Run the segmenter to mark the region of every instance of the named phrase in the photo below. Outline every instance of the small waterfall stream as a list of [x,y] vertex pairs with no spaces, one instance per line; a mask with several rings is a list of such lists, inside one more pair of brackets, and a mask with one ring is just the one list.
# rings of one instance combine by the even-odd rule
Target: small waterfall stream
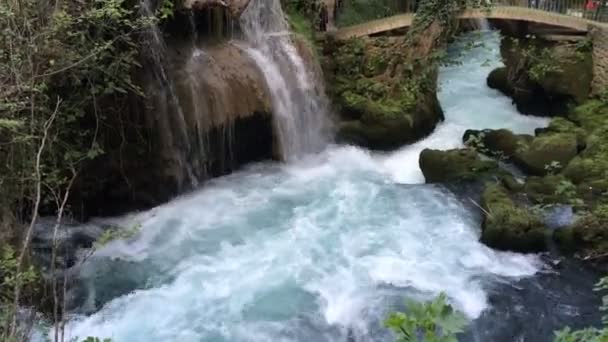
[[321,81],[315,79],[315,75],[306,66],[304,61],[297,50],[281,7],[280,0],[252,0],[241,16],[241,27],[244,33],[248,45],[243,47],[259,67],[263,73],[272,98],[276,127],[283,159],[287,160],[300,158],[306,153],[320,150],[327,142],[327,138],[323,134],[327,126],[328,115],[327,104],[323,94],[319,92],[315,83]]

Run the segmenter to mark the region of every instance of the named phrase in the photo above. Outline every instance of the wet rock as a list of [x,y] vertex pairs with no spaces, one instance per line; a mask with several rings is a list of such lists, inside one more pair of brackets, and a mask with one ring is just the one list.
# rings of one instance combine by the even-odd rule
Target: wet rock
[[500,171],[496,162],[492,160],[482,160],[476,151],[469,149],[457,149],[445,151],[426,149],[421,152],[419,159],[419,164],[427,183],[467,181],[480,180],[491,175],[499,173]]
[[483,192],[481,205],[484,210],[481,241],[490,247],[498,249],[525,253],[542,251],[546,249],[546,243],[545,228],[539,218],[527,209],[518,205],[511,199],[507,190],[501,184],[488,184]]
[[509,82],[507,71],[507,67],[501,67],[491,71],[487,78],[487,86],[493,89],[496,89],[509,96],[513,94],[513,90]]

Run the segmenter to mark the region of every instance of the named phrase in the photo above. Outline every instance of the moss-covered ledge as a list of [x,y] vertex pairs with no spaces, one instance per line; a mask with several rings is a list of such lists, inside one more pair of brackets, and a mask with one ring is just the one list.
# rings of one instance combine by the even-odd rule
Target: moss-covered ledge
[[551,116],[567,114],[570,106],[584,103],[590,94],[593,75],[592,49],[591,40],[584,40],[577,43],[558,42],[548,41],[531,36],[523,38],[504,37],[501,44],[501,53],[505,66],[494,70],[488,77],[487,84],[492,88],[499,90],[508,96],[512,97],[520,112],[533,115],[547,115]]
[[328,80],[328,90],[339,112],[338,140],[363,146],[374,149],[389,150],[419,140],[432,132],[438,122],[443,121],[443,113],[436,97],[436,88],[437,69],[426,67],[425,71],[414,76],[406,68],[423,70],[424,61],[417,61],[412,66],[395,58],[395,52],[403,48],[403,36],[354,39],[340,43],[328,40],[328,53],[325,58],[325,73]]

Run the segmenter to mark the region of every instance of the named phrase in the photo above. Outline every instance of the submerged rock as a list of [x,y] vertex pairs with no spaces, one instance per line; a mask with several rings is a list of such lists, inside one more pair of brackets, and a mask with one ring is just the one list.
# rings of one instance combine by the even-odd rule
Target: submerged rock
[[490,247],[498,249],[525,253],[543,251],[547,247],[546,243],[545,228],[539,218],[527,209],[519,206],[511,199],[507,190],[501,184],[488,184],[482,195],[481,205],[484,210],[481,241]]
[[419,164],[427,183],[451,182],[464,181],[473,181],[499,172],[498,163],[492,160],[482,160],[476,151],[469,149],[457,149],[445,151],[426,149],[421,152],[419,159]]

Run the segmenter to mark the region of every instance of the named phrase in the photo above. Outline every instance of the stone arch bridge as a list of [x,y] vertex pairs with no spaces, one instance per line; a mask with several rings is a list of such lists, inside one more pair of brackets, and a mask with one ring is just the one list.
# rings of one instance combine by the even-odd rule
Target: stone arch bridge
[[[588,33],[594,26],[602,27],[608,30],[608,24],[601,23],[580,17],[556,13],[538,9],[524,7],[510,6],[498,6],[485,9],[469,9],[462,12],[459,16],[462,19],[488,19],[510,21],[518,21],[553,26],[567,29],[584,34]],[[414,13],[407,13],[367,22],[362,24],[341,28],[337,30],[333,33],[336,39],[342,40],[357,37],[369,36],[398,29],[407,28],[412,24]]]

